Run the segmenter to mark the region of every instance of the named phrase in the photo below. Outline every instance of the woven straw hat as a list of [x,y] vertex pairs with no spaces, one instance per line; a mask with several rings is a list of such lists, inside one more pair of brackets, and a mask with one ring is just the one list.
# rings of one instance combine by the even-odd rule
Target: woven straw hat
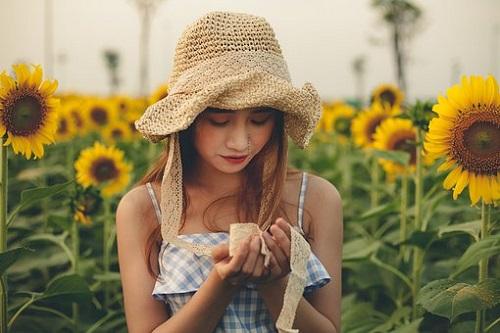
[[208,106],[233,110],[245,108],[267,106],[284,112],[285,130],[297,145],[302,148],[306,146],[319,119],[321,111],[319,95],[310,83],[305,83],[301,90],[292,86],[287,66],[280,47],[271,27],[265,19],[251,15],[222,12],[215,12],[204,16],[188,27],[181,36],[176,48],[172,72],[168,82],[170,90],[165,98],[148,107],[142,117],[135,122],[136,129],[146,138],[155,143],[171,134],[187,128],[194,120],[198,114],[204,111]]
[[[242,13],[214,12],[206,15],[187,27],[177,44],[174,59],[173,70],[168,82],[170,89],[166,97],[148,107],[142,117],[135,122],[136,129],[151,142],[167,141],[168,156],[161,187],[161,210],[162,214],[161,231],[163,240],[191,251],[198,255],[211,255],[212,246],[190,242],[178,237],[183,205],[182,182],[182,168],[178,132],[189,127],[200,113],[209,107],[234,110],[255,107],[270,107],[283,112],[285,132],[280,142],[286,147],[288,134],[298,147],[306,147],[321,115],[320,99],[316,90],[308,82],[300,89],[292,86],[287,66],[271,26],[263,18]],[[276,324],[279,332],[299,332],[292,328],[296,309],[304,288],[307,262],[310,254],[309,244],[296,229],[292,228],[290,274],[285,294],[284,305]],[[258,221],[254,223],[232,223],[230,230],[230,253],[236,248],[241,239],[250,234],[261,235],[262,218],[280,195],[271,188],[263,188]],[[264,163],[263,178],[268,177],[266,172],[275,161],[271,158]],[[267,255],[269,251],[263,242],[262,253]]]

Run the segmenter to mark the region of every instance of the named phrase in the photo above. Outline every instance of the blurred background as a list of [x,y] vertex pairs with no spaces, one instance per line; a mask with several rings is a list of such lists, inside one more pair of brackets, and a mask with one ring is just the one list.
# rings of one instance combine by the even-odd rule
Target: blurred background
[[[379,9],[369,0],[313,0],[306,2],[300,0],[256,1],[159,0],[155,1],[142,1],[155,3],[150,16],[147,88],[151,89],[166,80],[171,68],[175,44],[185,26],[209,11],[222,10],[245,12],[263,16],[271,23],[282,46],[294,83],[299,85],[308,80],[315,85],[324,99],[365,95],[380,82],[398,83],[392,48],[391,27],[385,22]],[[0,5],[0,26],[2,45],[0,56],[0,68],[7,68],[13,63],[22,61],[42,64],[47,74],[58,78],[61,91],[76,91],[89,94],[109,94],[109,78],[103,52],[110,50],[119,56],[118,72],[120,93],[140,94],[139,74],[142,16],[138,0],[1,0]],[[431,98],[457,80],[460,74],[499,75],[500,43],[500,0],[480,0],[472,2],[467,0],[420,0],[415,3],[422,13],[415,26],[409,30],[403,46],[408,56],[406,62],[407,98]],[[357,81],[353,65],[356,61],[364,64],[361,82]]]

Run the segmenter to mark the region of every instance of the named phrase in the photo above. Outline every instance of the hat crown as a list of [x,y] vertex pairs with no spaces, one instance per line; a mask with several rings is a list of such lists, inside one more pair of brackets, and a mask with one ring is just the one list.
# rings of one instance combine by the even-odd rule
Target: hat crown
[[173,70],[168,85],[173,86],[181,74],[185,71],[201,63],[229,53],[237,52],[252,53],[265,53],[272,54],[281,58],[283,57],[281,48],[270,25],[264,18],[248,14],[227,12],[212,12],[202,17],[189,26],[183,33],[177,44],[175,52]]

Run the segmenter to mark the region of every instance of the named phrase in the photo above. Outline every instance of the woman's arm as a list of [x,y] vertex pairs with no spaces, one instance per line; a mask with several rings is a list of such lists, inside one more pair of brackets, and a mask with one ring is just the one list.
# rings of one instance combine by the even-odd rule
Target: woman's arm
[[211,271],[207,279],[184,307],[172,316],[168,316],[165,303],[155,300],[151,294],[156,280],[148,274],[144,254],[147,237],[155,225],[148,226],[145,221],[155,221],[154,218],[145,220],[139,207],[149,207],[139,192],[142,188],[137,188],[126,194],[122,199],[117,209],[116,218],[119,261],[128,331],[132,333],[169,332],[196,333],[213,332],[224,313],[226,308],[240,288],[222,280],[215,268]]
[[[332,278],[331,282],[314,292],[306,298],[302,297],[297,308],[295,320],[293,327],[305,332],[317,332],[340,333],[341,295],[341,269],[343,226],[342,202],[338,192],[332,184],[322,178],[311,175],[311,179],[305,202],[306,209],[312,213],[312,221],[310,222],[309,235],[313,238],[310,242],[311,249],[325,267]],[[263,284],[258,287],[260,293],[275,322],[282,308],[284,292],[286,287],[287,277],[268,284]],[[288,224],[279,222],[275,224],[280,228],[273,228],[273,238],[279,238],[277,243],[285,243],[289,246],[290,233]],[[289,253],[289,249],[283,252]]]

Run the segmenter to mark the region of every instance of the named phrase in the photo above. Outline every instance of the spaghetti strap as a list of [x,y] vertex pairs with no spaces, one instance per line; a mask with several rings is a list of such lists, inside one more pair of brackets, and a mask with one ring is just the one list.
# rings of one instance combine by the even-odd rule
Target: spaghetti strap
[[154,207],[157,219],[159,224],[161,224],[161,211],[157,200],[153,190],[152,186],[150,182],[147,182],[146,185],[149,194]]
[[308,180],[306,171],[305,173],[304,171],[302,175],[301,188],[299,198],[298,218],[297,219],[300,230],[299,230],[304,236],[303,219],[303,211],[304,211],[303,207],[304,207],[305,192],[307,185],[307,180]]

